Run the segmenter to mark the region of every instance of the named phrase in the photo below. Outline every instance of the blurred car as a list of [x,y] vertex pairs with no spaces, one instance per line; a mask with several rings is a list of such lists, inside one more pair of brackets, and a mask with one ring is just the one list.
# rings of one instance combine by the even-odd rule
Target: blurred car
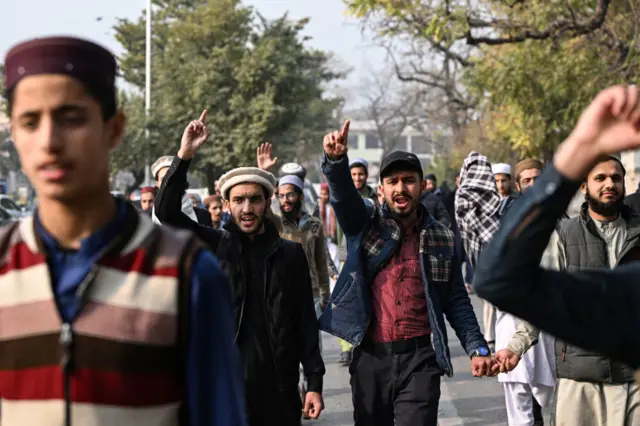
[[0,195],[0,207],[7,213],[12,217],[17,220],[27,216],[28,214],[26,207],[21,207],[10,197],[6,195]]
[[19,221],[21,218],[16,217],[16,216],[11,214],[6,210],[4,208],[0,207],[0,226],[4,226],[10,223],[15,221]]

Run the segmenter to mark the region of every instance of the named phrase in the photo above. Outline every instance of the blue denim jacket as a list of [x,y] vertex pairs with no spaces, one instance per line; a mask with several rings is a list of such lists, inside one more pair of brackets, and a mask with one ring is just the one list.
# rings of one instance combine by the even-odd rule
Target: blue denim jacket
[[[327,307],[320,319],[320,328],[357,346],[364,340],[372,315],[372,298],[370,286],[374,278],[398,249],[402,231],[398,223],[387,217],[385,209],[379,210],[368,200],[362,199],[352,182],[346,156],[337,162],[324,157],[323,170],[330,188],[331,202],[340,226],[347,240],[347,257]],[[459,260],[454,250],[455,238],[452,231],[435,221],[423,206],[418,205],[423,209],[420,238],[421,267],[435,351],[438,363],[444,374],[451,376],[453,372],[444,315],[452,326],[466,351],[470,355],[487,344],[482,334],[463,282]]]

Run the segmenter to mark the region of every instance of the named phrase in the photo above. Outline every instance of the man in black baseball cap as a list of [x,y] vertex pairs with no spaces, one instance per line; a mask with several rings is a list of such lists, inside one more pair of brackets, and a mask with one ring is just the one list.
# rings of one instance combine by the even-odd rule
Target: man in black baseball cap
[[380,175],[381,181],[386,176],[397,170],[416,171],[419,175],[421,181],[423,178],[423,172],[422,165],[419,159],[415,154],[403,151],[394,151],[382,159],[380,170]]
[[425,186],[421,162],[413,153],[395,151],[381,161],[379,193],[383,195],[386,207],[379,209],[371,203],[362,199],[350,177],[347,141],[350,121],[346,121],[342,130],[330,133],[324,137],[323,170],[331,191],[331,202],[338,222],[348,242],[346,260],[329,303],[319,320],[321,329],[344,339],[355,346],[350,370],[355,426],[386,425],[407,426],[414,425],[437,426],[441,375],[453,372],[446,334],[444,313],[471,359],[471,368],[474,376],[490,375],[494,364],[474,313],[459,271],[460,264],[454,250],[455,237],[452,231],[434,220],[419,201]]

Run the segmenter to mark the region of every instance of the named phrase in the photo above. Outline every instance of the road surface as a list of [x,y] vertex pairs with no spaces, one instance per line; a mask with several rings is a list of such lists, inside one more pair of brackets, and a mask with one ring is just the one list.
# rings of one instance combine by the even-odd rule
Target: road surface
[[[471,375],[469,358],[464,352],[453,330],[449,328],[448,333],[455,374],[453,378],[442,378],[439,422],[440,426],[472,425],[477,426],[508,426],[502,387],[495,378],[475,378]],[[317,421],[303,421],[304,426],[353,426],[352,408],[348,368],[338,365],[339,346],[335,337],[323,334],[323,355],[327,370],[324,383],[325,410]],[[482,318],[482,303],[476,296],[471,296],[477,318]],[[546,418],[546,424],[550,424]]]

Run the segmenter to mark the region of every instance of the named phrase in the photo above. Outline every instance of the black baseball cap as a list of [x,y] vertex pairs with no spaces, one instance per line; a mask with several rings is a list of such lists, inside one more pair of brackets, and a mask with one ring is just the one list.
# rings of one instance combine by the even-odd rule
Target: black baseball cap
[[394,151],[382,159],[380,170],[380,180],[391,170],[409,170],[418,172],[422,180],[423,172],[422,164],[419,159],[415,154],[404,151]]

